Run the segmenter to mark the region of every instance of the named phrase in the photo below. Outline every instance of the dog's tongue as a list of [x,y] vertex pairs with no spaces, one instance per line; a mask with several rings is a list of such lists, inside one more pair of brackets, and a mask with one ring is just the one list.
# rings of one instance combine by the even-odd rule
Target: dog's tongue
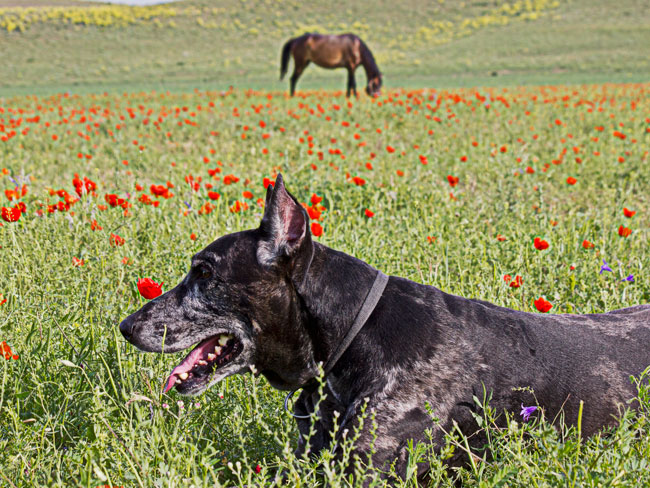
[[199,360],[206,358],[208,354],[214,352],[215,346],[218,346],[219,336],[216,336],[205,340],[200,343],[184,358],[182,362],[173,369],[166,383],[166,385],[163,391],[165,393],[171,389],[175,384],[176,380],[181,373],[189,373],[194,367]]

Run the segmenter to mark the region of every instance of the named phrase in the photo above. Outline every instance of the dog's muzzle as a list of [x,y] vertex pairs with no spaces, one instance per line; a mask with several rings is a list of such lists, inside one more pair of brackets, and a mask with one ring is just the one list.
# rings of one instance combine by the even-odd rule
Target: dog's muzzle
[[131,315],[122,321],[119,326],[120,331],[126,340],[130,341],[133,334],[134,325],[134,321]]

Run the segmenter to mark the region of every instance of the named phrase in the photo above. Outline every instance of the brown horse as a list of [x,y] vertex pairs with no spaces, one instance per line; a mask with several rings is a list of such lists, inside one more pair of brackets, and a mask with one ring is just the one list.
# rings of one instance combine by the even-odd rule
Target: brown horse
[[348,72],[347,97],[352,91],[357,97],[356,82],[354,73],[359,64],[364,67],[367,78],[366,93],[371,96],[379,96],[382,83],[382,76],[371,52],[363,41],[357,36],[353,34],[329,35],[307,33],[301,36],[293,38],[286,42],[282,50],[281,69],[280,80],[286,75],[290,54],[294,59],[294,70],[290,80],[290,88],[291,96],[294,95],[296,82],[311,61],[319,66],[330,69],[341,68],[346,68]]

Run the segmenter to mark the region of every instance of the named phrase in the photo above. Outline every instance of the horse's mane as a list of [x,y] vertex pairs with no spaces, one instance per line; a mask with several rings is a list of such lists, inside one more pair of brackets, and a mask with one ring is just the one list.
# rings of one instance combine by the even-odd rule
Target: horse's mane
[[381,76],[381,73],[376,63],[373,55],[370,50],[365,43],[361,39],[357,37],[359,41],[360,45],[361,57],[361,62],[365,68],[368,79],[373,78],[377,76]]

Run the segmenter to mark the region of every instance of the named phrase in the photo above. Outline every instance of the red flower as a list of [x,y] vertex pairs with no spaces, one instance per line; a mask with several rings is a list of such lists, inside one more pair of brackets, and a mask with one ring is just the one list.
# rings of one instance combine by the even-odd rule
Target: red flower
[[323,229],[321,225],[317,222],[312,222],[311,225],[311,232],[315,237],[319,237],[323,234]]
[[451,187],[455,187],[458,183],[459,181],[459,177],[448,175],[447,178],[448,182]]
[[217,200],[220,198],[220,194],[217,192],[213,191],[209,191],[208,193],[208,197],[212,200]]
[[636,213],[636,211],[633,211],[626,208],[624,208],[623,211],[625,217],[629,218],[633,217]]
[[386,147],[387,152],[392,153],[396,152],[395,151],[395,147],[394,149],[393,147],[389,145],[387,146]]
[[372,218],[375,214],[371,210],[367,209],[365,209],[364,213],[367,218]]
[[549,243],[545,240],[538,238],[540,237],[535,237],[534,242],[534,247],[538,250],[544,250],[548,248],[549,247]]
[[619,237],[620,236],[626,238],[631,234],[631,229],[623,226],[624,225],[621,225],[618,230]]
[[512,279],[511,275],[507,274],[503,276],[503,280],[508,284],[510,283]]
[[566,181],[568,185],[574,185],[577,181],[577,179],[573,177],[568,177]]
[[194,241],[198,238],[197,237],[195,233],[191,233],[190,235],[190,239]]
[[523,284],[523,280],[521,276],[517,275],[516,275],[515,279],[510,282],[509,285],[512,288],[518,288]]
[[499,242],[503,242],[504,241],[508,239],[504,236],[500,234],[497,234],[496,238]]
[[357,186],[361,186],[365,185],[366,181],[363,178],[356,176],[352,178],[352,182],[356,184]]
[[261,471],[261,466],[258,464],[256,464],[255,469],[254,467],[255,471],[255,472],[259,474]]
[[553,305],[542,297],[541,297],[534,301],[534,304],[538,311],[545,313],[549,311],[550,311],[553,306]]
[[162,294],[162,287],[163,283],[157,283],[149,278],[145,278],[137,280],[137,286],[138,290],[143,297],[147,299],[152,299],[157,297]]
[[253,198],[253,193],[247,190],[242,193],[242,194],[244,198],[251,199]]
[[125,242],[125,240],[120,236],[116,234],[111,233],[109,239],[111,246],[122,246]]
[[73,266],[78,267],[82,266],[86,263],[85,262],[84,260],[73,256],[72,259]]
[[594,244],[587,240],[583,240],[582,245],[583,248],[585,249],[589,249],[594,247]]
[[270,179],[265,177],[264,179],[263,177],[263,185],[265,189],[267,189],[269,185],[274,186],[274,180],[270,180]]
[[322,212],[318,210],[315,206],[310,206],[312,207],[306,207],[306,209],[311,220],[318,220],[320,217]]
[[322,197],[317,196],[315,193],[313,193],[310,200],[313,206],[321,202],[322,201]]
[[18,221],[21,215],[21,211],[20,207],[16,206],[14,207],[2,207],[1,212],[1,218],[7,222],[14,222]]

